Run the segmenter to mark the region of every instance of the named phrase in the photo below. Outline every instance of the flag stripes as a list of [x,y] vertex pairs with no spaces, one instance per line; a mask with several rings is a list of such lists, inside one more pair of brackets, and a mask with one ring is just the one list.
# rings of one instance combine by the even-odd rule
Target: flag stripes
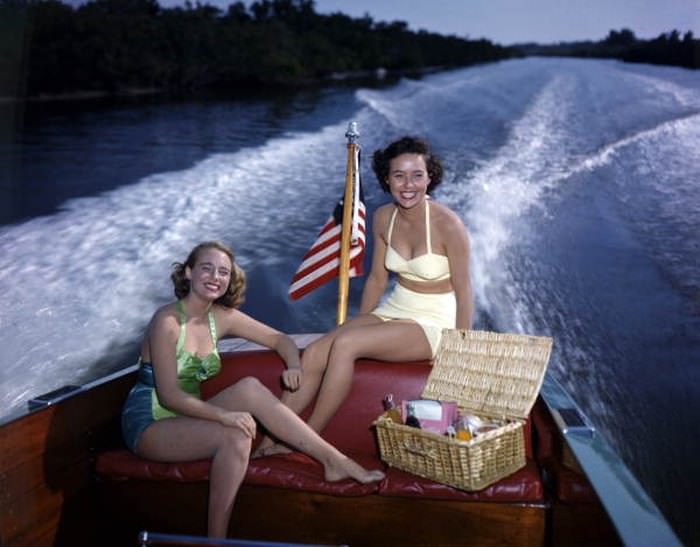
[[[322,228],[317,238],[309,250],[304,256],[301,264],[294,275],[289,290],[289,296],[292,300],[296,300],[322,285],[339,274],[340,243],[342,229],[343,199],[336,204],[334,211]],[[351,242],[349,276],[354,277],[362,275],[364,254],[366,243],[365,209],[360,188],[354,223],[353,238]]]

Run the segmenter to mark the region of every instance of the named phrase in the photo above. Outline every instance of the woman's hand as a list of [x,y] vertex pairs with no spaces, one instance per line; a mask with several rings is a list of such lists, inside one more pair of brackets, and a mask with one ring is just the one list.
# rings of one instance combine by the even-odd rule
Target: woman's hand
[[223,425],[229,427],[238,427],[251,438],[254,438],[256,434],[256,422],[250,413],[244,412],[230,411],[223,413],[219,421]]
[[302,377],[302,372],[301,368],[295,368],[297,367],[285,370],[282,375],[282,380],[285,387],[291,391],[297,391],[301,385]]

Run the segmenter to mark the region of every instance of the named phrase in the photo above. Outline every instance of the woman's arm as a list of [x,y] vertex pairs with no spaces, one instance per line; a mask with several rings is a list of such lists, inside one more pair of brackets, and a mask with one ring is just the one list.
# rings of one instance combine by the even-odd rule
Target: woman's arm
[[370,271],[365,281],[359,311],[360,314],[365,314],[370,312],[375,309],[385,291],[388,280],[388,272],[384,265],[384,259],[387,245],[384,236],[385,231],[387,224],[390,206],[383,206],[374,213],[372,230],[373,236],[373,253]]
[[469,264],[470,260],[470,246],[468,234],[461,220],[457,215],[450,211],[446,225],[446,247],[453,289],[455,293],[457,309],[456,320],[456,328],[463,329],[471,329],[473,322],[474,306]]
[[286,369],[282,376],[285,386],[292,390],[298,389],[301,381],[301,367],[299,349],[291,337],[259,321],[236,309],[231,309],[218,308],[222,311],[218,314],[220,318],[219,324],[223,327],[218,329],[221,336],[237,336],[269,348],[277,352],[285,363]]

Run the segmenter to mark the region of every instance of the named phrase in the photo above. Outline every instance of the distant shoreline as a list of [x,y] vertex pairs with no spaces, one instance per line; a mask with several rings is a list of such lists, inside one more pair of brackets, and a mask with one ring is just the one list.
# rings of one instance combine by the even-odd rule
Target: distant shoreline
[[[301,89],[311,86],[365,81],[380,82],[390,82],[402,77],[417,78],[440,71],[454,69],[455,67],[433,66],[429,67],[392,70],[381,68],[340,72],[334,72],[322,78],[300,80],[286,84],[275,85],[262,82],[240,82],[241,88],[248,89],[258,86],[265,86],[268,91],[274,89],[282,90]],[[183,90],[153,87],[141,87],[129,88],[125,87],[117,91],[97,90],[79,90],[54,94],[42,93],[37,95],[20,97],[0,96],[0,104],[29,102],[30,103],[73,101],[99,99],[141,97],[170,94],[177,95],[182,94]],[[184,94],[214,93],[226,91],[226,89],[212,87],[193,90]]]
[[36,96],[16,97],[0,96],[0,103],[33,102],[51,102],[85,100],[107,98],[132,97],[161,94],[167,92],[163,89],[155,88],[136,88],[132,89],[127,89],[116,92],[102,91],[76,91],[54,94],[40,94]]

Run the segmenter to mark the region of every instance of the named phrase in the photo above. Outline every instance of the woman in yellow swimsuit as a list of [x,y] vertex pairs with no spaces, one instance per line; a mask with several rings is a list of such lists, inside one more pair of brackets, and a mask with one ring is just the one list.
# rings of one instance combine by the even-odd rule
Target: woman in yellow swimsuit
[[[321,432],[350,391],[355,359],[370,358],[389,361],[406,361],[430,359],[435,355],[443,328],[472,328],[473,302],[469,269],[469,239],[463,223],[453,211],[428,199],[428,195],[442,180],[443,166],[425,141],[405,136],[373,154],[373,169],[381,187],[392,196],[394,202],[378,208],[374,214],[372,227],[374,246],[371,269],[365,283],[358,315],[308,346],[302,356],[302,382],[297,390],[284,392],[282,400],[298,414],[318,395],[308,423],[316,431]],[[267,438],[261,444],[255,455],[287,451],[285,447]],[[390,271],[397,275],[395,287],[386,300],[380,302],[388,283]]]
[[199,386],[202,381],[217,374],[222,366],[215,342],[220,335],[242,337],[277,351],[287,365],[282,380],[288,389],[299,387],[299,351],[292,339],[236,309],[242,300],[245,283],[244,273],[236,266],[232,252],[220,242],[205,242],[194,248],[185,262],[175,264],[172,275],[177,301],[160,308],[152,318],[142,344],[138,382],[129,394],[122,413],[122,428],[125,440],[130,449],[145,458],[166,463],[211,458],[208,524],[208,534],[213,537],[225,537],[236,493],[245,475],[257,420],[277,438],[317,459],[324,467],[326,480],[332,481],[350,478],[363,482],[381,480],[384,475],[379,471],[368,471],[344,455],[324,440],[254,377],[244,378],[207,401],[201,400]]

